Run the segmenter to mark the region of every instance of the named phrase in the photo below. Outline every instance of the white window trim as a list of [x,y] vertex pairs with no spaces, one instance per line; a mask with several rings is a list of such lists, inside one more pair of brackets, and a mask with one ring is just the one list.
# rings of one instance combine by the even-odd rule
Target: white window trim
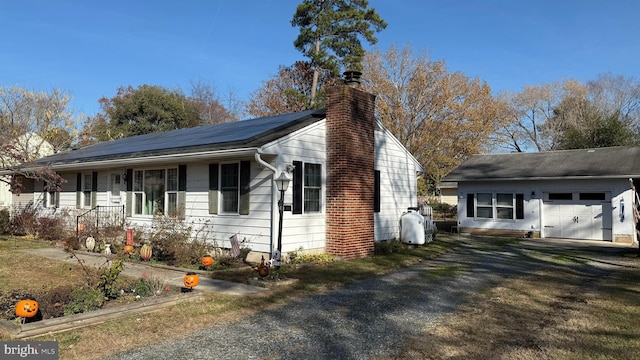
[[[497,221],[516,221],[517,214],[516,213],[516,192],[501,192],[479,191],[475,191],[474,194],[474,220]],[[497,198],[498,194],[506,194],[511,195],[511,206],[505,205],[499,205]],[[508,218],[498,218],[498,208],[508,208],[512,209],[512,217],[507,219]],[[485,205],[485,204],[478,205],[479,194],[491,194],[491,205]],[[491,217],[482,217],[478,216],[478,207],[487,208],[491,206],[492,212]]]
[[[132,216],[139,217],[152,217],[157,214],[145,214],[146,198],[145,188],[144,184],[145,180],[145,173],[148,171],[153,171],[162,170],[164,173],[164,184],[163,207],[163,215],[168,216],[169,215],[169,194],[175,194],[176,202],[176,209],[179,208],[177,192],[178,193],[178,167],[155,168],[133,169],[132,174],[134,178],[130,180],[133,182],[132,189]],[[169,178],[168,175],[168,170],[176,170],[176,183],[175,190],[167,191]],[[141,173],[141,190],[136,190],[136,185],[135,181],[137,173]],[[138,202],[136,201],[136,197],[139,193],[142,199],[141,207],[143,208],[138,209]]]
[[[303,172],[302,176],[303,180],[302,189],[302,210],[303,214],[319,214],[323,212],[323,193],[325,188],[324,183],[324,176],[323,172],[325,167],[320,163],[307,162],[303,162]],[[306,176],[306,165],[314,165],[320,167],[320,187],[312,186],[308,186],[305,184]],[[318,210],[310,211],[306,210],[306,201],[305,190],[309,189],[319,189],[318,202]]]

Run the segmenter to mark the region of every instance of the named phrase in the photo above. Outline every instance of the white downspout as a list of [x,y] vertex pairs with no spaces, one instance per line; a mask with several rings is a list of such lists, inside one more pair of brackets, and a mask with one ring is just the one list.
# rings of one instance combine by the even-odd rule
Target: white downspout
[[273,166],[265,161],[261,157],[258,149],[255,154],[255,158],[258,163],[264,167],[272,171],[271,179],[272,191],[270,218],[271,219],[270,224],[270,258],[273,253],[274,224],[273,218],[274,210],[274,205],[273,186],[275,174],[277,173],[277,169]]
[[261,155],[258,150],[257,152],[256,150],[255,157],[256,161],[263,166],[269,169],[273,172],[274,176],[277,172],[277,169],[268,163],[263,160],[260,156]]

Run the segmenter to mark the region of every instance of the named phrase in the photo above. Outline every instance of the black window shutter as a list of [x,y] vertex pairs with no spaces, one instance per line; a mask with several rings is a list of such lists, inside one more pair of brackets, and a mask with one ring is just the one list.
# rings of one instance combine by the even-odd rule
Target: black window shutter
[[219,168],[217,163],[209,164],[209,214],[218,214],[218,178]]
[[248,215],[250,210],[250,171],[251,161],[241,161],[240,166],[240,188],[239,215]]
[[380,212],[380,195],[381,197],[380,190],[380,174],[381,174],[379,170],[375,170],[374,191],[374,212]]
[[303,165],[301,161],[293,161],[294,168],[293,175],[293,206],[292,210],[293,214],[302,214],[303,196]]
[[474,198],[474,194],[468,194],[467,197],[467,207],[466,205],[467,218],[474,218],[475,216],[475,209]]
[[516,194],[516,219],[524,219],[524,194]]
[[187,165],[178,165],[178,187],[177,210],[177,214],[178,218],[183,219],[185,218],[186,198],[186,185]]
[[77,177],[76,192],[76,208],[81,208],[82,202],[81,202],[82,182],[82,173],[77,173]]
[[91,199],[91,206],[94,207],[97,205],[97,197],[98,183],[98,179],[97,172],[92,172],[92,176]]
[[187,171],[186,173],[187,166],[185,165],[179,165],[178,168],[178,191],[182,191],[182,192],[186,191],[186,181]]
[[133,176],[133,169],[127,169],[126,172],[126,191],[129,192],[133,191],[133,185],[134,181]]

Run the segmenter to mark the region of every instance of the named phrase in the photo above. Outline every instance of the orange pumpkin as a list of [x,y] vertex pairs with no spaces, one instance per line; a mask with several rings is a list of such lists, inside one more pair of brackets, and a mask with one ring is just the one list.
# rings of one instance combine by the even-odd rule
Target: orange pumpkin
[[193,288],[199,284],[199,277],[196,273],[190,272],[191,273],[187,273],[184,277],[184,283],[185,287],[189,288]]
[[135,248],[131,245],[125,245],[123,249],[125,253],[132,253],[134,249]]
[[150,245],[146,244],[145,244],[141,247],[140,252],[140,258],[143,260],[147,261],[151,258],[152,254],[152,248]]
[[24,299],[17,302],[15,312],[18,317],[29,318],[34,317],[37,313],[39,308],[38,301],[31,299]]
[[211,255],[206,255],[202,257],[201,262],[203,266],[208,267],[212,265],[213,263],[213,259]]

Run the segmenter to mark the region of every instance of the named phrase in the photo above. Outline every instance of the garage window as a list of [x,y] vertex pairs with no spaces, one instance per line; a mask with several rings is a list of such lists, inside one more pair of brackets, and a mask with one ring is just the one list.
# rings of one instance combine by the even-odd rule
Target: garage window
[[[475,197],[475,218],[485,219],[511,220],[524,218],[524,208],[523,194],[505,193],[478,193],[474,194],[469,194],[469,206]],[[468,211],[467,215],[473,215]]]
[[600,192],[596,193],[580,193],[579,195],[579,199],[585,201],[595,200],[596,201],[602,201],[606,200],[605,197],[605,193],[603,192]]
[[549,200],[573,200],[573,193],[569,193],[549,193],[548,198],[549,196]]

